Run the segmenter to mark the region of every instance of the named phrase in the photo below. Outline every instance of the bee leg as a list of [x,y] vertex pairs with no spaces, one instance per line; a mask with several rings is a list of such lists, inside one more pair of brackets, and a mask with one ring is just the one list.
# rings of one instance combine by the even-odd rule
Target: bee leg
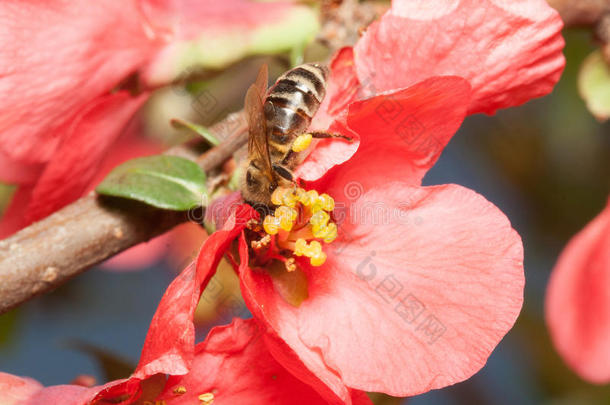
[[353,138],[340,134],[334,133],[330,133],[319,131],[314,131],[316,132],[311,132],[312,137],[317,139],[334,138],[341,138],[350,142],[352,142]]
[[289,181],[293,183],[294,179],[292,172],[288,169],[281,165],[277,164],[273,164],[272,167],[276,174]]

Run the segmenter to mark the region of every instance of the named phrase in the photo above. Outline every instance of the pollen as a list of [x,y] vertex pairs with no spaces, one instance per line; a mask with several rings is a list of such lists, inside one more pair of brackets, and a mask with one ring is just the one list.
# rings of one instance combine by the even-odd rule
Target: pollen
[[326,260],[326,254],[322,250],[322,246],[319,242],[315,240],[308,243],[303,239],[298,239],[295,244],[295,249],[294,251],[297,256],[307,256],[310,260],[310,264],[317,267],[322,265]]
[[292,145],[292,151],[296,152],[300,152],[303,151],[309,147],[312,141],[312,134],[307,133],[305,134],[299,135],[294,141]]
[[283,205],[289,207],[294,207],[299,200],[299,198],[296,191],[297,189],[285,187],[277,187],[272,194],[271,201],[274,205],[279,206]]
[[[338,236],[338,226],[333,222],[332,213],[335,207],[335,200],[328,194],[320,194],[315,190],[308,190],[298,187],[278,187],[272,194],[271,199],[276,208],[272,215],[268,215],[264,218],[262,226],[267,235],[260,239],[268,238],[264,244],[272,247],[272,251],[266,253],[272,257],[279,258],[284,261],[286,270],[290,272],[296,270],[298,264],[295,257],[302,257],[307,258],[312,266],[318,267],[324,264],[327,259],[327,255],[323,249],[323,244],[332,243]],[[259,248],[261,244],[257,242],[253,249]]]
[[201,405],[211,405],[214,401],[214,394],[211,392],[207,392],[209,393],[205,393],[198,396],[198,398],[201,402]]

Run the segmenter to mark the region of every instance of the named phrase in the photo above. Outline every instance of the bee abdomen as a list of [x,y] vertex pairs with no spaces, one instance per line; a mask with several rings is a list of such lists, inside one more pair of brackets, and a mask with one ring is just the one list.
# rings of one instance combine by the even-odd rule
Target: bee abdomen
[[278,79],[274,86],[270,89],[265,101],[265,115],[271,138],[279,142],[285,142],[292,134],[300,134],[306,130],[319,107],[325,95],[326,80],[328,75],[328,69],[324,66],[317,64],[303,64],[287,72]]

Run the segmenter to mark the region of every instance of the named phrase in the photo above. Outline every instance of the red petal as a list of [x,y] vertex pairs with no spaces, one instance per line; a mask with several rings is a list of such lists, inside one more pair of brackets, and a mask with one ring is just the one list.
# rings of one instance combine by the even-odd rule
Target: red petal
[[[190,371],[186,376],[172,377],[168,380],[165,391],[158,399],[166,401],[168,405],[174,405],[199,403],[198,398],[200,394],[214,393],[214,404],[250,404],[254,405],[283,404],[328,404],[313,389],[296,378],[282,367],[270,354],[265,345],[264,336],[253,319],[247,320],[235,319],[232,324],[212,329],[205,341],[197,345],[195,357]],[[186,389],[186,393],[179,395],[173,392],[179,387]]]
[[231,243],[245,227],[246,223],[254,215],[251,206],[241,205],[227,221],[222,229],[215,232],[204,242],[195,264],[188,267],[170,284],[163,297],[152,320],[146,339],[139,364],[134,374],[135,378],[143,379],[158,373],[175,375],[188,373],[189,367],[193,359],[195,334],[193,320],[195,310],[201,294],[207,283],[213,275],[220,260]]
[[546,300],[546,317],[551,336],[558,351],[569,366],[583,378],[594,383],[610,383],[610,201],[605,209],[577,235],[572,238],[562,253],[553,271],[548,288]]
[[[301,353],[296,353],[268,322],[263,321],[261,325],[266,325],[265,336],[266,345],[272,356],[294,375],[314,389],[331,404],[365,404],[370,403],[368,397],[359,395],[359,391],[351,391],[332,370],[320,368],[313,370],[307,368],[302,358],[300,358]],[[249,268],[248,259],[248,245],[243,235],[240,240],[239,251],[241,262],[239,270],[241,287],[243,296],[255,318],[264,320],[266,316],[264,308],[252,294],[259,294],[260,290],[256,291],[250,288],[256,283],[257,276],[253,270]],[[264,287],[268,289],[265,294],[277,295],[270,283]]]
[[146,99],[146,94],[133,99],[127,92],[119,92],[99,98],[80,113],[78,117],[62,130],[65,134],[64,140],[45,169],[34,189],[31,202],[28,211],[28,220],[33,221],[42,218],[70,203],[81,196],[97,173],[102,161],[121,132],[133,115]]
[[0,3],[0,117],[0,148],[13,159],[30,163],[39,163],[49,160],[64,135],[61,130],[83,106],[109,91],[151,56],[159,42],[145,25],[136,2],[117,2],[113,0],[90,1],[86,0],[25,2],[17,0],[5,0]]
[[335,54],[329,65],[330,73],[326,90],[326,95],[312,123],[313,128],[323,130],[330,127],[335,118],[347,109],[348,105],[358,97],[360,88],[360,83],[356,74],[353,48],[349,47],[344,47]]
[[506,217],[493,205],[476,193],[456,185],[419,188],[411,188],[399,183],[391,183],[371,190],[350,207],[350,215],[340,226],[340,239],[329,246],[327,264],[318,268],[305,267],[309,283],[309,297],[297,308],[283,301],[274,290],[270,277],[263,272],[247,271],[242,272],[244,297],[253,314],[281,337],[311,371],[332,387],[337,379],[348,386],[366,391],[379,391],[398,396],[413,395],[468,379],[482,367],[493,349],[512,326],[522,306],[524,280],[522,244]]
[[355,61],[360,83],[371,83],[375,94],[389,90],[406,87],[427,77],[438,75],[458,75],[470,81],[474,96],[468,113],[484,112],[492,115],[497,109],[521,104],[532,98],[548,94],[559,79],[565,63],[562,53],[564,42],[560,32],[563,24],[558,14],[543,0],[520,1],[508,0],[446,0],[432,3],[394,0],[391,10],[383,16],[380,21],[371,25],[355,47]]
[[32,184],[39,176],[43,166],[37,164],[31,165],[26,164],[16,161],[9,157],[0,150],[0,182],[12,184]]
[[465,116],[470,94],[468,83],[463,79],[456,77],[433,77],[404,90],[356,102],[350,105],[347,120],[349,127],[361,137],[360,146],[357,152],[349,161],[329,172],[320,182],[331,181],[342,189],[333,190],[331,195],[335,198],[347,197],[352,200],[367,189],[392,180],[397,180],[414,185],[419,185],[424,175],[434,164],[444,148],[461,124]]

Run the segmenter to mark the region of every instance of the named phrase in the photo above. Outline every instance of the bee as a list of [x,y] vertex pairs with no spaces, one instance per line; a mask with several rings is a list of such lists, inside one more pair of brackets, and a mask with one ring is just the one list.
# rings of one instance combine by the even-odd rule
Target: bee
[[[244,200],[251,205],[271,207],[271,195],[278,186],[287,187],[294,184],[293,170],[307,155],[295,146],[301,136],[305,133],[324,98],[329,71],[326,66],[316,63],[307,63],[291,69],[278,78],[274,85],[267,92],[268,73],[266,64],[260,69],[256,82],[249,87],[245,99],[245,108],[248,125],[248,160],[241,188]],[[352,140],[344,135],[321,132],[313,132],[306,135],[315,138],[341,137],[348,140]]]

